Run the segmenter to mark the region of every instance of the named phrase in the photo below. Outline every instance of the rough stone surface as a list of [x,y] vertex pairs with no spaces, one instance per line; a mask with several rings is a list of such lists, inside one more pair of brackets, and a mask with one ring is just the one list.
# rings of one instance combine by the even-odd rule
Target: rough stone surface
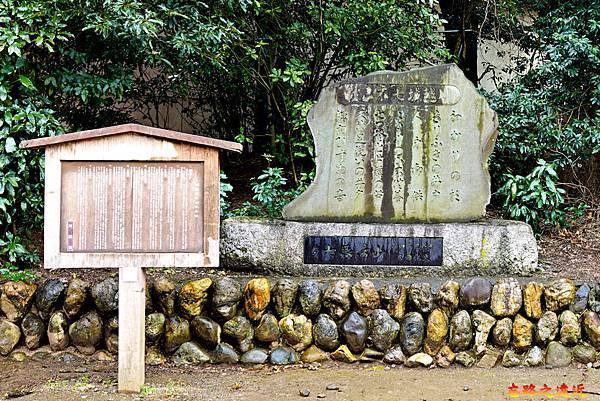
[[597,283],[590,287],[590,288],[587,301],[588,301],[589,309],[597,313],[600,313],[600,283]]
[[442,309],[436,308],[429,314],[427,322],[426,336],[424,344],[424,352],[434,357],[445,343],[449,328],[449,322],[446,314]]
[[165,331],[165,327],[166,319],[164,314],[158,312],[147,315],[145,319],[145,326],[146,342],[151,344],[157,342],[161,338]]
[[207,352],[194,342],[190,341],[185,342],[178,347],[172,358],[173,362],[178,365],[186,365],[190,364],[192,365],[206,363],[210,361],[210,356],[208,352]]
[[476,362],[475,355],[471,352],[467,351],[463,351],[458,353],[457,353],[455,357],[455,362],[465,367],[472,367],[475,363]]
[[212,302],[213,312],[217,315],[215,316],[223,321],[229,320],[235,316],[238,308],[239,303],[242,298],[242,293],[240,284],[235,280],[231,278],[219,278],[214,281],[213,288],[213,295]]
[[298,354],[292,349],[288,347],[277,347],[270,352],[269,359],[270,363],[276,365],[285,365],[297,363],[299,360]]
[[586,344],[579,344],[572,348],[572,353],[574,360],[580,363],[585,364],[592,363],[596,362],[597,358],[595,349],[591,346]]
[[[176,350],[185,342],[194,342],[216,363],[235,363],[242,354],[257,346],[279,350],[272,359],[283,364],[310,361],[310,369],[318,369],[318,364],[311,363],[326,359],[330,351],[334,360],[367,362],[382,361],[394,365],[417,353],[424,353],[431,356],[438,367],[449,367],[456,358],[456,363],[491,368],[508,347],[511,352],[503,356],[505,366],[539,366],[546,358],[547,344],[560,342],[564,348],[553,345],[555,354],[548,356],[549,360],[571,354],[574,360],[591,368],[600,366],[598,359],[600,319],[589,307],[581,313],[575,313],[578,297],[585,298],[581,291],[570,304],[563,301],[560,314],[545,309],[545,300],[541,302],[542,314],[536,321],[525,317],[527,307],[523,306],[513,323],[508,316],[497,321],[485,312],[490,310],[490,303],[469,314],[469,309],[455,312],[457,290],[451,281],[444,283],[434,297],[434,308],[428,315],[415,312],[416,306],[413,302],[404,303],[404,316],[397,322],[387,311],[402,290],[398,281],[381,280],[383,285],[378,295],[381,307],[370,311],[367,316],[361,315],[351,293],[348,312],[338,321],[324,313],[311,318],[295,314],[302,309],[300,303],[294,303],[293,313],[278,321],[274,314],[276,301],[273,295],[259,322],[252,323],[246,318],[244,309],[238,310],[235,318],[222,323],[211,298],[214,291],[210,290],[202,310],[207,314],[197,316],[189,323],[180,316],[180,307],[169,320],[160,312],[152,313],[153,306],[160,310],[155,292],[147,313],[147,352],[150,363],[163,363],[170,344],[174,342],[165,331],[165,326],[176,320],[176,326],[188,325],[188,336],[175,341]],[[16,362],[27,358],[43,362],[54,358],[68,364],[77,354],[64,350],[71,340],[81,353],[93,354],[91,360],[114,361],[118,346],[118,320],[116,314],[102,316],[92,301],[85,303],[77,314],[87,311],[83,316],[70,320],[70,329],[65,311],[52,312],[46,334],[51,347],[43,346],[33,352],[27,351],[24,346],[35,348],[44,342],[45,321],[38,316],[37,306],[30,301],[28,312],[12,332],[23,336],[18,341],[23,346],[10,352],[9,357]],[[359,339],[355,354],[348,348],[347,339],[342,326],[348,322],[353,323],[352,336]],[[40,291],[45,292],[52,286],[42,281],[39,285]],[[523,283],[523,293],[529,287],[539,295],[539,288]],[[295,341],[302,344],[297,351],[287,345]],[[223,347],[219,332],[222,328],[224,340],[228,342]],[[3,344],[13,348],[9,339],[4,338]],[[285,336],[280,331],[280,326],[286,326]],[[33,300],[43,302],[41,298],[34,294]],[[480,341],[473,341],[473,331]],[[56,304],[50,309],[55,310],[61,306]],[[54,355],[52,348],[59,350]],[[9,321],[0,317],[0,321]]]
[[544,287],[540,284],[535,282],[531,282],[523,286],[523,298],[524,308],[525,314],[528,318],[538,320],[542,315],[542,311],[541,298],[543,293]]
[[254,334],[254,330],[252,325],[249,320],[242,316],[237,316],[224,323],[222,330],[223,334],[232,340],[235,346],[244,354],[254,346],[252,342]]
[[308,348],[312,342],[312,322],[304,315],[300,315],[290,314],[279,321],[279,326],[282,336],[286,343],[296,351],[300,352]]
[[[300,222],[241,217],[233,217],[222,221],[220,247],[222,264],[232,269],[269,271],[274,274],[302,277],[309,276],[332,277],[399,276],[421,276],[425,273],[433,276],[461,274],[481,274],[490,275],[525,274],[538,271],[537,262],[538,253],[537,246],[531,227],[525,223],[505,220],[485,220],[481,222],[414,224],[389,224]],[[394,237],[434,236],[443,238],[444,250],[443,265],[426,271],[406,266],[348,265],[314,264],[304,264],[304,238],[311,235],[334,236],[371,236]]]
[[411,303],[416,310],[421,313],[428,313],[432,311],[433,305],[433,295],[430,283],[414,283],[409,287],[408,291],[409,295],[409,299]]
[[203,316],[197,316],[190,322],[191,330],[192,334],[199,340],[200,344],[212,349],[216,347],[221,341],[221,329],[220,325],[211,319]]
[[468,349],[471,343],[473,336],[473,330],[470,316],[466,310],[462,310],[454,314],[450,322],[449,337],[449,345],[452,350],[456,352],[464,351]]
[[496,321],[496,319],[484,312],[480,310],[475,310],[472,315],[472,324],[475,331],[475,351],[477,355],[483,354],[487,348],[487,342],[489,334],[492,328]]
[[0,319],[0,355],[6,356],[12,351],[19,341],[21,336],[21,332],[18,326],[11,322],[6,319]]
[[557,316],[555,312],[550,311],[546,311],[539,320],[537,324],[537,341],[542,344],[546,344],[549,342],[554,340],[558,332],[559,321]]
[[562,278],[554,281],[544,288],[544,295],[546,308],[552,311],[557,311],[568,307],[573,301],[575,297],[576,288],[572,280]]
[[[367,321],[369,333],[369,339],[375,349],[384,352],[392,346],[399,332],[400,326],[389,314],[385,309],[376,309],[371,312],[367,318]],[[447,329],[447,320],[446,322],[446,331]]]
[[34,284],[29,284],[23,281],[15,282],[10,281],[3,284],[0,297],[0,308],[6,317],[7,320],[14,323],[20,321],[28,312],[33,301],[37,286]]
[[429,367],[433,362],[433,358],[429,355],[425,353],[416,353],[408,358],[405,362],[405,366],[410,368],[411,367],[416,367],[420,366],[425,367]]
[[21,323],[21,329],[25,340],[25,344],[28,349],[32,350],[40,347],[42,341],[46,334],[46,326],[44,322],[41,318],[36,315],[32,313],[28,313],[24,318]]
[[72,319],[79,316],[87,300],[89,292],[89,284],[81,279],[77,278],[71,280],[67,288],[63,308],[68,317]]
[[35,300],[35,304],[39,315],[42,319],[47,320],[52,312],[57,308],[62,301],[66,289],[66,285],[63,281],[56,279],[49,279],[37,289]]
[[321,310],[322,296],[322,292],[319,285],[316,281],[312,280],[305,280],[299,284],[299,301],[303,314],[307,316],[312,317],[318,315]]
[[92,286],[91,291],[91,297],[97,309],[104,314],[111,314],[117,312],[118,308],[118,281],[114,278],[108,278]]
[[386,284],[380,288],[379,293],[381,301],[383,306],[393,318],[400,320],[404,316],[406,308],[407,293],[407,289],[405,286],[398,284]]
[[546,352],[546,365],[553,367],[563,367],[567,366],[571,363],[572,359],[572,355],[571,350],[558,342],[551,342],[548,346]]
[[286,316],[293,312],[292,311],[298,294],[298,285],[295,281],[288,279],[279,279],[272,288],[272,299],[276,315],[281,318]]
[[443,283],[440,287],[436,295],[435,300],[436,304],[441,308],[448,314],[452,314],[458,308],[459,304],[459,297],[460,285],[457,281],[450,280]]
[[513,327],[512,320],[508,317],[500,320],[496,323],[493,329],[492,334],[493,343],[498,347],[503,348],[509,345],[511,340]]
[[351,312],[340,327],[340,331],[343,336],[348,347],[353,353],[359,353],[363,351],[365,346],[365,342],[368,336],[368,327],[366,319],[356,312]]
[[444,345],[437,354],[435,358],[435,362],[437,366],[443,368],[447,368],[451,366],[455,359],[456,355],[452,349],[448,345]]
[[239,355],[232,346],[226,343],[220,342],[214,349],[210,354],[210,358],[213,363],[218,363],[231,364],[239,362]]
[[508,368],[521,366],[522,362],[522,357],[513,350],[509,349],[510,350],[506,350],[503,356],[502,361],[502,366]]
[[[587,307],[590,294],[592,287],[587,284],[583,284],[577,289],[573,303],[568,308],[575,313],[580,313],[584,311]],[[600,299],[596,300],[595,294],[596,290],[592,295],[592,301],[593,305],[590,305],[590,309],[599,312],[599,310],[594,309],[600,309]]]
[[273,342],[278,340],[280,334],[278,322],[274,315],[267,313],[262,316],[258,326],[254,329],[254,337],[255,339],[264,343],[268,343]]
[[532,345],[534,336],[534,325],[528,320],[519,314],[515,318],[513,325],[513,330],[512,334],[513,346],[517,349],[525,349]]
[[349,349],[347,345],[343,344],[345,345],[342,345],[335,351],[331,354],[332,359],[333,359],[340,362],[349,363],[353,363],[357,361],[359,361],[358,360]]
[[344,280],[339,280],[330,284],[325,291],[323,298],[323,305],[327,312],[336,320],[340,320],[350,309],[350,284]]
[[191,341],[191,335],[188,321],[177,316],[168,317],[165,324],[164,345],[164,348],[166,352],[170,353],[178,349],[182,344]]
[[497,317],[503,317],[514,316],[520,309],[522,305],[522,294],[521,287],[515,278],[504,278],[497,281],[493,288],[490,303],[492,313]]
[[596,347],[600,347],[600,316],[595,312],[587,310],[582,315],[582,322],[583,330],[587,338],[592,346]]
[[175,314],[175,302],[176,294],[175,289],[176,289],[175,285],[172,281],[165,277],[161,276],[154,281],[152,288],[156,301],[157,306],[159,311],[163,313],[165,316],[170,317]]
[[324,351],[315,346],[316,345],[312,345],[303,352],[300,358],[303,363],[308,363],[323,362],[329,359],[329,355]]
[[[490,197],[490,186],[486,160],[492,151],[497,132],[497,119],[495,113],[457,66],[450,64],[401,72],[380,71],[361,77],[333,84],[324,89],[307,118],[315,141],[317,170],[315,180],[306,191],[284,208],[283,215],[287,220],[374,221],[464,221],[482,217]],[[460,151],[459,158],[435,151],[450,144]],[[372,169],[366,169],[367,152],[373,154],[376,161]],[[428,92],[429,99],[411,95],[419,87]],[[401,160],[394,155],[401,151],[404,156]],[[372,132],[368,128],[371,123],[375,126]],[[389,171],[384,165],[389,158]],[[373,182],[372,191],[366,184]],[[448,207],[448,202],[454,202],[452,208]]]
[[103,323],[98,313],[92,311],[85,314],[78,320],[73,323],[69,326],[69,336],[73,344],[80,352],[86,355],[91,355],[96,351],[96,347],[102,339],[103,333]]
[[401,323],[399,341],[405,353],[410,356],[418,352],[421,348],[425,334],[425,322],[421,314],[417,312],[410,312],[405,315]]
[[523,361],[524,365],[529,366],[541,366],[544,362],[544,353],[539,346],[535,346],[528,350]]
[[66,349],[69,344],[68,325],[67,315],[63,312],[59,311],[53,313],[50,318],[48,324],[47,335],[50,347],[54,351],[60,351]]
[[180,289],[178,293],[178,303],[180,314],[186,319],[191,320],[198,316],[202,315],[206,304],[209,298],[209,290],[212,285],[212,280],[209,278],[202,278],[204,279],[190,281],[184,284]]
[[376,288],[372,281],[364,279],[358,282],[351,287],[351,292],[357,307],[358,312],[364,316],[366,316],[374,310],[380,307],[380,298]]
[[383,362],[390,364],[394,364],[399,365],[403,364],[405,362],[406,358],[402,350],[402,347],[398,345],[394,345],[396,346],[391,347],[385,354],[383,358]]
[[333,351],[339,347],[339,335],[336,323],[331,317],[326,314],[320,314],[317,318],[313,326],[313,335],[315,343],[317,346],[327,351]]
[[243,292],[246,315],[251,321],[258,321],[264,313],[270,302],[270,286],[269,281],[265,278],[250,279],[244,288]]
[[459,296],[461,305],[466,308],[476,308],[485,306],[489,303],[492,291],[492,284],[489,280],[479,277],[473,277],[464,281],[460,288]]
[[149,348],[146,352],[145,361],[145,363],[151,366],[156,366],[164,364],[166,361],[166,357],[162,351],[158,347],[154,346]]
[[578,343],[581,337],[581,330],[578,318],[572,311],[568,310],[562,312],[559,318],[560,326],[560,342],[567,346],[573,346]]
[[106,348],[109,353],[116,354],[118,353],[118,316],[114,316],[109,318],[105,325],[104,330],[104,341]]
[[384,353],[375,349],[371,348],[365,348],[361,354],[359,358],[360,363],[361,362],[368,362],[366,363],[374,362],[378,362],[382,360],[384,356]]
[[478,362],[477,360],[476,366],[480,368],[490,369],[496,366],[496,365],[503,355],[498,351],[494,349],[488,349],[484,354]]
[[255,348],[244,353],[240,358],[240,362],[246,364],[264,364],[267,360],[269,355],[267,350],[259,348]]

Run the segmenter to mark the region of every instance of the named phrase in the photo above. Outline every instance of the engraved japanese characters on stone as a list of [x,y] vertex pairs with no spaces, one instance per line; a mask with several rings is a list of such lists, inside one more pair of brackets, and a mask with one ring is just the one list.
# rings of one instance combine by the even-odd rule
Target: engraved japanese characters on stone
[[371,265],[402,265],[425,266],[441,266],[443,259],[443,238],[433,237],[389,237],[367,236],[305,236],[304,241],[304,263],[309,264]]
[[489,175],[487,169],[487,160],[492,150],[497,132],[497,118],[494,112],[455,65],[443,65],[399,73],[385,71],[335,84],[323,90],[318,102],[309,113],[308,120],[316,144],[317,170],[315,180],[307,190],[284,209],[284,217],[294,220],[351,221],[460,221],[476,219],[484,215],[490,195]]
[[343,105],[358,104],[396,104],[404,102],[423,105],[451,105],[457,103],[460,98],[460,89],[451,85],[429,84],[408,84],[374,83],[350,82],[348,83],[343,83],[336,88],[336,95],[338,103]]

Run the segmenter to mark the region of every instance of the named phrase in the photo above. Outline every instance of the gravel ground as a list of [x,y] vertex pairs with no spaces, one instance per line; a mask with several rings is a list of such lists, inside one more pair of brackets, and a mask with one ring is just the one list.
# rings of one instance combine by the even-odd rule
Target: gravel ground
[[[546,384],[556,392],[556,387],[564,383],[569,386],[583,384],[583,395],[570,393],[555,399],[600,399],[600,370],[573,367],[560,369],[528,368],[499,368],[489,369],[452,367],[448,369],[410,369],[402,367],[390,367],[379,364],[346,365],[329,362],[318,367],[294,366],[284,368],[271,366],[251,367],[231,366],[147,367],[146,385],[141,395],[116,394],[116,362],[78,362],[70,364],[34,361],[18,362],[0,358],[0,368],[3,378],[0,384],[0,394],[5,397],[11,396],[23,401],[76,400],[211,400],[298,400],[322,397],[326,400],[356,400],[465,401],[510,400],[509,387],[514,383],[522,393],[522,386],[532,384],[538,389]],[[517,398],[547,400],[541,394],[529,395],[519,394]],[[308,398],[301,397],[300,390],[310,390]]]

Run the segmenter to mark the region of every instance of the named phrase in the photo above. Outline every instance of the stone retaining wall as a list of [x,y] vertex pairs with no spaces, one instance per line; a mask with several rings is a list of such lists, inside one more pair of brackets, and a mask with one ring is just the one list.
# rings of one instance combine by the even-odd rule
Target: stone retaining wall
[[[249,281],[230,278],[204,278],[177,285],[163,277],[151,281],[148,292],[146,317],[147,363],[159,364],[170,360],[178,364],[215,363],[267,363],[280,364],[322,362],[331,359],[347,363],[376,361],[409,366],[432,366],[447,367],[452,365],[491,367],[500,364],[507,367],[526,365],[566,366],[574,361],[594,367],[600,367],[600,284],[576,286],[570,279],[560,279],[544,285],[533,282],[522,284],[511,278],[500,279],[494,284],[484,278],[472,278],[461,282],[447,281],[434,291],[429,283],[417,283],[406,286],[390,281],[378,288],[368,279],[351,284],[346,280],[326,281],[254,278]],[[72,345],[80,353],[106,359],[118,351],[118,285],[116,279],[109,278],[91,286],[78,278],[71,281],[49,280],[37,285],[18,282],[6,282],[1,286],[0,307],[0,355],[18,359],[39,353],[59,355]]]

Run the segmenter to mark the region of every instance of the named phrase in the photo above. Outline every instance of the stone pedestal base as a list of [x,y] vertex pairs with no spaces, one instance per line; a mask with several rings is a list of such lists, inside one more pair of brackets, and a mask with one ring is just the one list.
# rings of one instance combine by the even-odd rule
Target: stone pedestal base
[[[397,277],[449,275],[454,276],[483,275],[528,275],[538,271],[538,249],[531,227],[525,223],[506,220],[485,220],[467,223],[397,224],[301,222],[252,218],[231,218],[222,222],[221,243],[221,265],[231,269],[294,276],[364,276]],[[434,237],[443,238],[443,260],[441,266],[354,265],[304,264],[304,240],[305,236],[358,236],[381,237]]]

